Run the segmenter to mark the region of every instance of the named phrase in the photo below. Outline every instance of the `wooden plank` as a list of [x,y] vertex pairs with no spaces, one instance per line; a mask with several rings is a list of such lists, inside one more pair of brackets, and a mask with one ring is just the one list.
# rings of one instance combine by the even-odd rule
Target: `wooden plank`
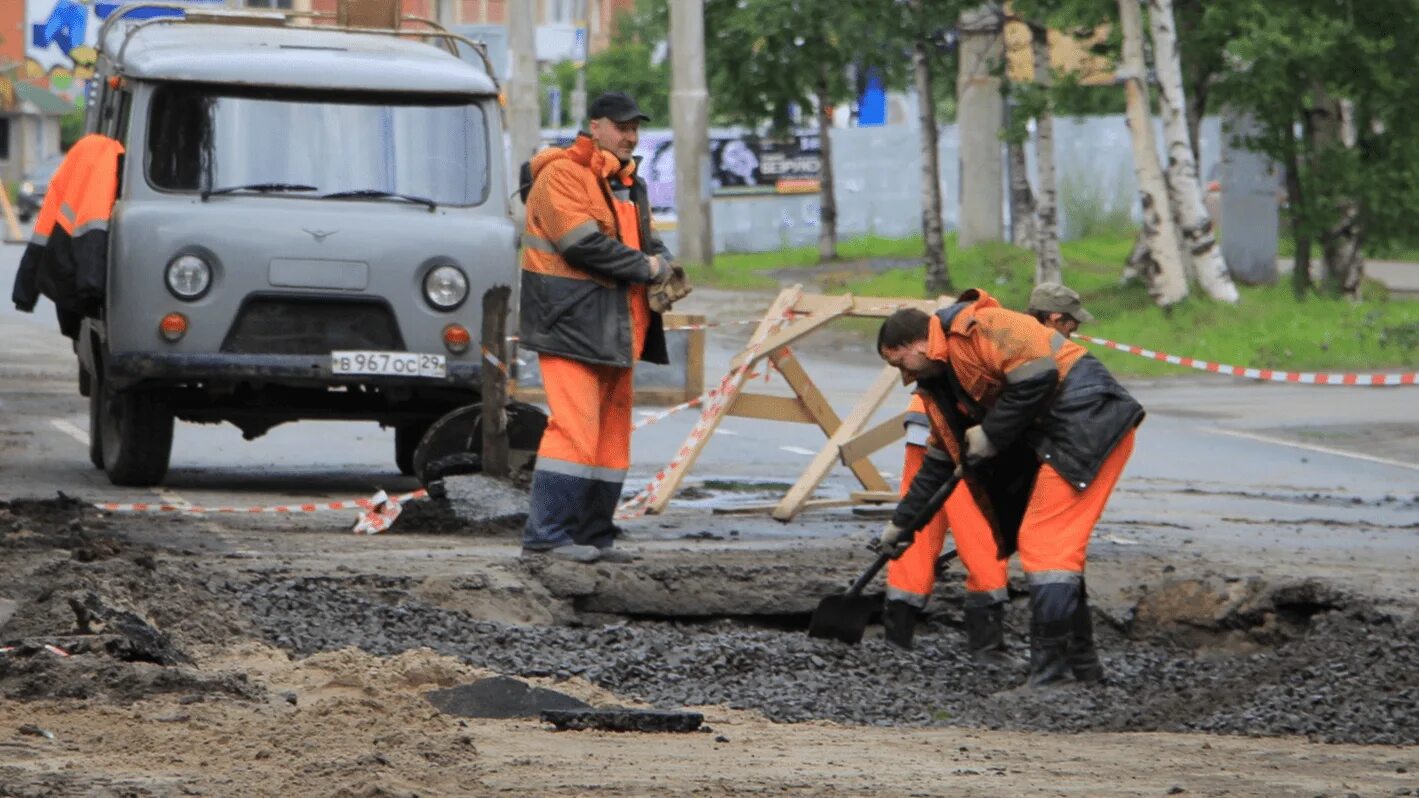
[[895,503],[899,501],[901,497],[899,493],[891,491],[855,491],[850,494],[850,498],[856,503],[869,503],[876,504]]
[[806,295],[793,307],[794,313],[815,314],[830,312],[829,308],[838,308],[838,304],[835,300],[846,298],[849,302],[847,308],[834,311],[850,317],[885,318],[901,307],[915,307],[929,313],[947,305],[954,301],[954,297],[942,296],[935,300],[905,297],[854,296],[849,294],[838,297],[822,295]]
[[904,429],[903,424],[906,414],[902,413],[848,440],[840,449],[840,458],[844,464],[852,464],[883,448],[898,439],[904,437]]
[[[505,285],[498,285],[485,291],[482,300],[481,344],[485,359],[481,362],[482,442],[483,473],[496,478],[505,478],[509,472],[509,461],[507,419],[508,374],[503,364],[508,363],[506,327],[511,288]],[[489,357],[495,359],[498,365],[489,362]]]
[[[681,448],[685,453],[674,460],[657,487],[656,496],[646,507],[646,512],[652,514],[660,513],[668,503],[686,474],[694,464],[702,450],[725,415],[722,409],[705,420],[705,426],[700,430],[698,423]],[[746,359],[752,362],[762,356],[763,349],[759,346],[781,322],[782,318],[794,304],[803,291],[801,285],[782,290],[754,331],[749,344],[732,362],[731,373]],[[731,389],[737,391],[749,374],[747,369],[738,378],[729,380]],[[696,439],[695,434],[698,429],[701,434]]]
[[[790,350],[785,346],[771,355],[771,360],[817,420],[826,435],[830,437],[836,433],[841,425],[841,420]],[[882,480],[874,465],[858,457],[846,463],[864,487],[874,487]]]
[[732,416],[769,420],[813,424],[816,420],[802,402],[795,398],[761,394],[739,393],[727,412]]
[[[765,357],[780,347],[787,346],[840,317],[841,313],[851,306],[851,297],[829,297],[834,301],[822,303],[823,310],[814,315],[789,321],[784,327],[768,335],[757,349],[753,359],[756,361]],[[738,366],[747,354],[747,350],[735,356],[731,363],[731,367]],[[786,308],[773,318],[779,318],[786,314]]]
[[[719,515],[743,515],[763,513],[774,510],[777,506],[776,504],[758,504],[729,507],[718,507],[712,509],[712,514]],[[819,509],[852,506],[861,502],[850,499],[812,499],[804,502],[800,510]]]
[[[898,369],[885,365],[882,371],[854,409],[815,457],[798,481],[785,495],[773,513],[777,520],[784,521],[791,520],[838,459],[841,446],[848,440],[859,434],[863,427],[880,406],[899,379]],[[868,490],[890,490],[889,486],[881,475],[869,464],[871,478],[863,483]]]

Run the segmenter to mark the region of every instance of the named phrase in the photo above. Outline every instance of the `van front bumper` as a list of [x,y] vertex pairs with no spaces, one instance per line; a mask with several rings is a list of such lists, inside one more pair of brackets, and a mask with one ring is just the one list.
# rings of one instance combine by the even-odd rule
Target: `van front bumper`
[[347,375],[333,373],[329,355],[303,355],[199,354],[167,353],[111,353],[108,358],[105,374],[115,389],[123,389],[142,382],[181,383],[276,383],[314,387],[324,386],[365,385],[411,388],[479,388],[482,370],[478,361],[447,361],[446,376],[441,378],[400,376]]

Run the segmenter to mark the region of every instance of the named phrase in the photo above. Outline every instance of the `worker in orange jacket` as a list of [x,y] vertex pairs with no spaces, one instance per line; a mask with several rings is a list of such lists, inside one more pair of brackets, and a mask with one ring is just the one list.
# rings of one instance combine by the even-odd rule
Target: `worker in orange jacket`
[[[887,589],[883,611],[885,639],[903,648],[911,649],[917,617],[926,606],[937,577],[937,563],[948,532],[954,538],[958,558],[967,573],[963,613],[969,651],[979,661],[1000,664],[1008,663],[1004,638],[1004,616],[1008,598],[1008,558],[1000,555],[990,523],[982,514],[969,490],[956,490],[941,511],[916,534],[915,541],[902,556],[888,563]],[[1026,313],[1067,338],[1093,316],[1084,310],[1078,293],[1059,283],[1041,283],[1032,291]],[[925,458],[930,427],[923,397],[914,394],[904,418],[906,442],[901,487],[904,496]]]
[[898,558],[911,546],[915,530],[905,528],[961,463],[965,468],[965,483],[992,527],[1001,555],[1018,550],[1031,592],[1030,670],[1027,685],[1041,687],[1072,679],[1091,682],[1103,677],[1093,639],[1083,581],[1089,537],[1131,454],[1137,426],[1145,416],[1142,406],[1083,348],[1025,314],[1007,310],[985,292],[973,289],[962,293],[955,304],[930,315],[910,307],[896,311],[883,324],[878,337],[878,354],[901,371],[904,383],[916,382],[931,424],[924,462],[877,542],[884,552]]
[[119,141],[100,134],[87,134],[73,145],[56,171],[36,220],[33,234],[22,257],[12,291],[12,302],[23,312],[32,312],[41,294],[53,300],[62,334],[77,339],[83,317],[97,317],[106,294],[109,221],[118,191],[120,160],[126,150]]
[[547,149],[534,156],[523,239],[519,345],[538,352],[550,416],[539,450],[531,487],[530,510],[523,537],[524,553],[542,553],[579,562],[629,561],[632,555],[612,547],[621,530],[612,521],[630,461],[633,363],[638,360],[663,364],[669,362],[660,314],[650,309],[648,287],[669,281],[672,271],[669,250],[652,234],[647,186],[636,174],[635,150],[640,122],[649,119],[628,95],[614,91],[597,98],[588,109],[589,128],[568,147]]

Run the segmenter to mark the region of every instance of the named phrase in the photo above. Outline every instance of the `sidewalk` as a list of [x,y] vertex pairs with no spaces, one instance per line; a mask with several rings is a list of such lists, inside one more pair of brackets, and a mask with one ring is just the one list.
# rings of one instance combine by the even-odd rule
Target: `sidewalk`
[[[1419,263],[1368,259],[1365,263],[1365,275],[1384,284],[1396,298],[1419,299]],[[1289,275],[1294,267],[1294,260],[1290,258],[1278,258],[1277,263],[1279,275]]]

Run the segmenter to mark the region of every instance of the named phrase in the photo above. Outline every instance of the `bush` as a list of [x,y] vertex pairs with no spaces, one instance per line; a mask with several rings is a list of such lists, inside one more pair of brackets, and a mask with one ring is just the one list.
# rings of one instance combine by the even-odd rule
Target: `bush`
[[1061,236],[1064,241],[1099,236],[1115,236],[1136,229],[1131,214],[1133,199],[1126,181],[1120,173],[1111,188],[1090,177],[1064,170],[1059,187],[1059,199],[1062,225]]

